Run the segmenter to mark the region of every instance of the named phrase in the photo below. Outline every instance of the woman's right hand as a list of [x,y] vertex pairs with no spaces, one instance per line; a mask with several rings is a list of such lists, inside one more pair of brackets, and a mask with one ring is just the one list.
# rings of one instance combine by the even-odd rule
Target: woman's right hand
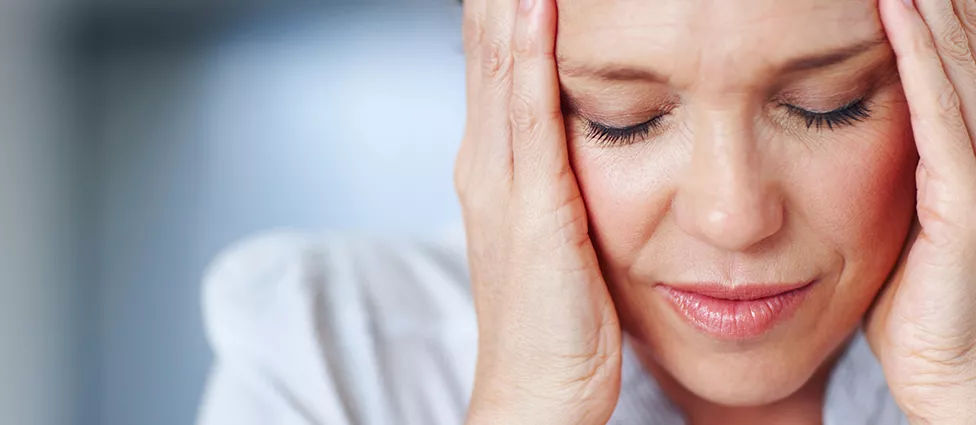
[[465,136],[457,160],[455,180],[465,219],[471,277],[479,328],[477,372],[468,418],[468,424],[606,424],[615,406],[620,387],[621,333],[619,322],[590,239],[584,202],[570,164],[555,61],[556,0],[465,0],[464,36],[467,59],[468,116]]

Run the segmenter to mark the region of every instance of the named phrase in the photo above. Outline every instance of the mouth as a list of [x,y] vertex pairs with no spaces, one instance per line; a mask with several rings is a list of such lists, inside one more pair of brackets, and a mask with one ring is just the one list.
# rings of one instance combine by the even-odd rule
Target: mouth
[[725,340],[745,340],[759,337],[768,332],[778,324],[789,319],[802,303],[816,283],[815,280],[801,283],[769,283],[738,285],[734,287],[715,283],[661,283],[654,286],[658,290],[681,317],[698,330],[713,338]]

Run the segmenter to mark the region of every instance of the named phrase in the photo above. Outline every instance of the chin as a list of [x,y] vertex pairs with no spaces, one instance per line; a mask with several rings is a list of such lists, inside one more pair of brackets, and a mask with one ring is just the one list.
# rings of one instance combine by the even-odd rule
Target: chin
[[[819,391],[818,386],[809,383],[825,381],[837,356],[855,329],[856,323],[844,323],[828,320],[835,327],[820,328],[813,326],[788,326],[779,329],[767,338],[745,342],[716,341],[704,338],[690,330],[685,331],[672,328],[645,329],[644,338],[637,338],[635,348],[645,367],[668,393],[682,393],[718,404],[733,407],[752,407],[772,404],[803,391]],[[822,332],[832,328],[835,332]]]
[[[701,359],[700,362],[683,361],[670,367],[669,374],[685,389],[701,398],[721,405],[741,407],[769,405],[784,399],[801,390],[811,379],[820,367],[820,363],[807,358],[784,362],[782,357],[743,354],[730,358],[721,355],[716,359]],[[684,357],[690,360],[693,356]]]
[[858,314],[837,316],[828,310],[814,309],[806,311],[764,336],[748,340],[730,341],[711,338],[678,321],[666,309],[644,309],[640,318],[625,315],[625,327],[643,364],[667,393],[695,397],[725,406],[746,407],[769,405],[785,399],[802,391],[818,391],[818,387],[807,383],[824,383],[838,354],[857,326]]

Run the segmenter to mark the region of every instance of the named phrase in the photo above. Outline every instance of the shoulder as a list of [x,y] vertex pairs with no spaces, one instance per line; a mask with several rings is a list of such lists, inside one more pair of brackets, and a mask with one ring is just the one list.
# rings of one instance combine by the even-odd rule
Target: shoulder
[[[476,323],[469,289],[464,252],[461,245],[436,241],[277,231],[251,237],[234,244],[218,255],[206,272],[203,284],[203,305],[205,325],[217,365],[232,368],[261,393],[287,393],[291,404],[302,405],[315,416],[334,419],[337,410],[361,418],[356,423],[382,423],[381,416],[401,417],[418,402],[411,398],[445,393],[437,387],[454,388],[452,382],[467,375],[473,364]],[[447,360],[456,366],[444,371],[431,360]],[[361,419],[370,416],[380,422]]]
[[265,295],[306,281],[309,274],[314,272],[322,266],[319,258],[324,246],[308,236],[298,232],[288,231],[276,231],[250,237],[234,243],[217,255],[205,271],[203,283],[203,300],[208,312],[222,313],[245,312],[249,313],[267,306]]
[[245,343],[248,335],[259,331],[259,326],[271,320],[281,320],[283,315],[296,303],[300,305],[304,293],[315,285],[324,266],[322,258],[324,246],[307,236],[296,232],[280,231],[251,237],[233,244],[218,255],[205,272],[202,296],[205,322],[211,342],[218,354],[226,347]]
[[314,322],[332,318],[354,319],[357,315],[368,315],[370,321],[395,334],[407,332],[426,332],[432,327],[450,326],[458,317],[471,315],[471,298],[463,249],[456,244],[418,240],[330,234],[312,234],[293,231],[274,231],[247,238],[232,245],[217,256],[206,271],[203,284],[204,316],[209,336],[217,345],[243,330],[253,334],[266,325],[285,325],[294,320]]

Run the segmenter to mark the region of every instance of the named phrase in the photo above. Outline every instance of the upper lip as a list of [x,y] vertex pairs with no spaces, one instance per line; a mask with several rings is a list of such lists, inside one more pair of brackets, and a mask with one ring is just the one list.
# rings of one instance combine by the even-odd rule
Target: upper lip
[[803,281],[803,282],[781,283],[749,283],[732,285],[713,282],[666,282],[661,284],[678,291],[698,294],[707,297],[719,299],[740,301],[749,300],[755,300],[772,297],[800,289],[812,283],[812,281]]

